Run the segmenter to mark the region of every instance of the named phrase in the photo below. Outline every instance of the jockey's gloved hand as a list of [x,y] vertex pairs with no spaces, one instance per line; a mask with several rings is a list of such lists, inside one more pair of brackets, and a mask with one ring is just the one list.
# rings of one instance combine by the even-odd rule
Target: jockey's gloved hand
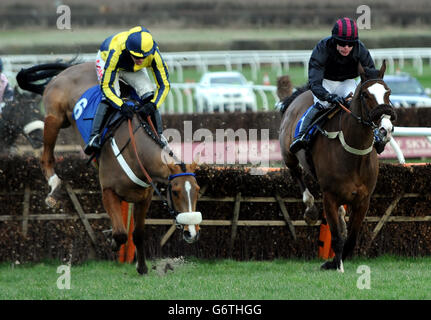
[[157,108],[156,104],[152,102],[149,102],[147,103],[141,107],[139,111],[146,117],[148,116],[152,116],[156,110]]
[[334,94],[328,94],[325,100],[329,102],[330,103],[338,105],[339,104],[345,104],[345,99],[342,97],[338,95]]
[[132,119],[134,114],[135,107],[135,103],[131,101],[125,101],[121,107],[120,111],[124,117],[125,117],[128,119]]

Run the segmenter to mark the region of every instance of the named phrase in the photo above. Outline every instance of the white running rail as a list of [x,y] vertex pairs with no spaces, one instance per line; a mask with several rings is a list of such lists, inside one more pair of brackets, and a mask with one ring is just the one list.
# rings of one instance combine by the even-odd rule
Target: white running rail
[[[425,136],[431,144],[431,128],[425,127],[399,127],[395,126],[394,129],[394,133],[393,131],[392,136],[397,136],[410,137],[412,136],[421,137]],[[396,139],[392,139],[391,138],[390,143],[396,154],[399,162],[402,164],[405,164],[405,158],[398,144],[395,140]]]
[[[270,64],[275,70],[278,76],[285,74],[289,71],[290,64],[294,63],[303,65],[305,76],[308,72],[308,61],[311,54],[311,50],[258,50],[254,51],[248,50],[239,50],[237,51],[207,51],[163,53],[163,56],[170,68],[172,73],[176,75],[178,82],[183,82],[183,69],[189,67],[195,68],[202,72],[206,72],[210,66],[223,66],[227,70],[240,69],[246,65],[250,65],[252,72],[252,80],[256,81],[261,64]],[[395,70],[395,62],[397,61],[402,68],[406,60],[411,60],[420,75],[423,71],[423,64],[426,58],[431,65],[431,48],[386,48],[384,49],[370,49],[370,53],[378,66],[384,58],[388,63],[388,71],[392,74]],[[28,67],[40,63],[52,62],[59,59],[68,60],[75,56],[74,54],[60,54],[56,55],[8,55],[2,56],[5,71],[11,73],[15,73],[24,67]],[[94,61],[96,53],[80,54],[81,61]]]

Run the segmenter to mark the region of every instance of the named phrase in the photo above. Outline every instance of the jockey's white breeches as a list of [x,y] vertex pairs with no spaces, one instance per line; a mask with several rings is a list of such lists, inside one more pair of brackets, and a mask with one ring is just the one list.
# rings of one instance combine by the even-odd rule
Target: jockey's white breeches
[[[324,79],[323,78],[322,85],[328,92],[332,94],[336,94],[344,98],[350,94],[350,93],[354,94],[355,91],[357,86],[355,79],[349,79],[342,81],[334,81],[326,79]],[[313,93],[313,97],[314,103],[318,102],[322,105],[326,107],[328,107],[330,102],[319,100]]]

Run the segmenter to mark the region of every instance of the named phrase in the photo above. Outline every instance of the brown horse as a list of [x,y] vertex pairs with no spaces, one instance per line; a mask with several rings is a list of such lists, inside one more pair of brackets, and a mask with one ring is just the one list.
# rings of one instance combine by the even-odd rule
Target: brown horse
[[[112,137],[108,138],[101,151],[98,163],[103,205],[110,217],[113,229],[112,233],[116,250],[127,241],[126,229],[122,221],[121,210],[121,201],[134,202],[134,210],[135,228],[133,234],[133,240],[137,248],[137,271],[141,274],[147,273],[148,269],[145,262],[144,241],[144,230],[145,218],[151,202],[155,185],[152,181],[168,184],[168,200],[163,201],[165,205],[169,207],[169,212],[175,215],[177,225],[183,229],[183,238],[190,243],[198,240],[201,217],[200,212],[196,212],[196,205],[199,188],[193,173],[196,167],[196,163],[188,165],[174,161],[173,155],[168,155],[161,147],[154,138],[144,131],[142,119],[136,113],[131,121],[123,121],[118,127]],[[43,151],[40,162],[43,173],[51,189],[45,201],[51,207],[55,207],[59,204],[61,181],[55,172],[54,146],[60,129],[72,125],[79,136],[79,133],[72,115],[74,106],[86,90],[98,84],[94,63],[84,63],[68,67],[48,83],[43,93],[43,101],[46,112],[44,124]]]
[[[386,65],[384,60],[381,70],[367,70],[367,73],[359,64],[359,73],[362,81],[357,87],[352,99],[350,107],[345,113],[340,111],[323,125],[322,130],[325,134],[318,134],[308,151],[301,150],[294,154],[289,151],[289,147],[292,141],[297,123],[308,107],[313,104],[313,98],[310,90],[299,90],[284,101],[287,110],[283,114],[279,137],[283,158],[293,177],[298,183],[306,206],[304,217],[308,224],[314,224],[318,217],[318,213],[314,203],[314,198],[306,186],[300,165],[319,183],[323,199],[323,207],[330,229],[332,237],[332,245],[335,255],[334,261],[327,261],[322,265],[322,269],[336,269],[343,272],[343,260],[353,251],[361,225],[368,210],[371,196],[376,184],[378,173],[378,161],[376,151],[373,147],[374,139],[374,128],[379,130],[379,137],[386,143],[390,140],[393,127],[391,121],[396,117],[389,100],[390,90],[382,79],[385,71]],[[346,239],[344,220],[340,216],[346,203],[350,211],[349,226],[349,231]]]

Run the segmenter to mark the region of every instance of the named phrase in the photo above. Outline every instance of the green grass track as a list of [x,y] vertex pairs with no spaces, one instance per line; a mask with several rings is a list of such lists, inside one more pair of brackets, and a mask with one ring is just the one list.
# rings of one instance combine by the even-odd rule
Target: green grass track
[[63,281],[64,272],[57,273],[60,262],[50,261],[35,264],[13,265],[9,263],[0,263],[0,300],[21,299],[51,300],[64,299],[80,300],[97,299],[119,300],[126,299],[151,300],[262,300],[317,299],[365,300],[384,299],[431,299],[431,257],[411,258],[383,256],[373,259],[355,258],[344,263],[345,274],[334,271],[320,271],[321,260],[285,260],[240,262],[231,260],[200,260],[190,257],[164,274],[151,267],[152,263],[148,262],[150,273],[145,276],[138,276],[134,265],[105,261],[91,261],[77,265],[72,265],[70,269],[70,288],[58,289],[58,283],[64,287],[67,282]]

